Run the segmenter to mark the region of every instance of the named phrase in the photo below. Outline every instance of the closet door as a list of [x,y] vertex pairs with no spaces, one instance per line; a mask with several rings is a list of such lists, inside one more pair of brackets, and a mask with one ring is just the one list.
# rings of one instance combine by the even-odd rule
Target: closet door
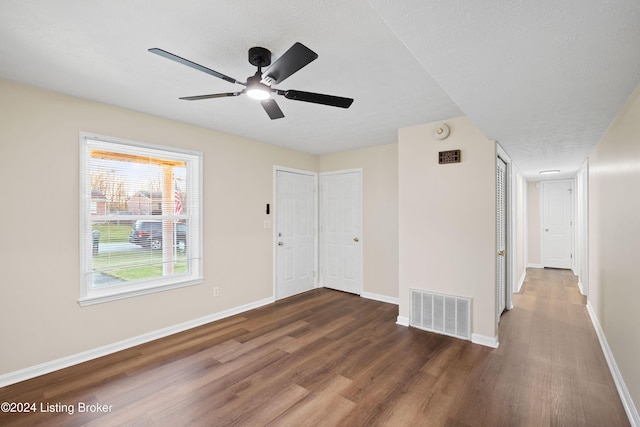
[[506,264],[507,221],[507,167],[505,162],[499,156],[497,159],[496,182],[496,241],[497,245],[496,268],[496,304],[497,316],[498,322],[506,306],[506,281],[507,277]]
[[315,261],[315,253],[316,175],[312,173],[307,174],[277,170],[276,175],[276,234],[275,238],[276,246],[276,298],[280,299],[313,289],[315,285],[314,271]]
[[362,290],[362,170],[351,170],[320,174],[320,254],[321,284],[326,287],[351,293],[360,294]]

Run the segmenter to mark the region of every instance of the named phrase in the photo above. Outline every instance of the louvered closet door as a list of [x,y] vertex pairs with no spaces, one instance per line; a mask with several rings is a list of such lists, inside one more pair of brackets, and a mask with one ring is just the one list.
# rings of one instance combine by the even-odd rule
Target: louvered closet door
[[497,245],[496,268],[496,303],[497,317],[498,321],[506,306],[506,293],[505,289],[506,279],[506,226],[507,222],[506,177],[507,168],[504,161],[498,157],[497,160],[496,183],[496,233]]

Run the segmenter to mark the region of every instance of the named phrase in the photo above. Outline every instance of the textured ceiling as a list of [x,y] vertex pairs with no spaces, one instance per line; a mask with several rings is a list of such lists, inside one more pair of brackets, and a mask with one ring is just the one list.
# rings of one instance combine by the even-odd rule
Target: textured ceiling
[[[556,168],[570,174],[577,169],[640,81],[640,9],[636,0],[544,2],[483,1],[353,0],[294,1],[150,0],[1,0],[0,5],[0,78],[7,79],[312,153],[319,154],[392,143],[397,141],[397,128],[468,115],[488,138],[498,140],[526,175],[536,179],[538,170]],[[298,40],[318,53],[319,58],[277,87],[355,98],[349,110],[276,98],[286,118],[271,121],[260,106],[246,96],[188,102],[177,97],[239,90],[237,86],[146,52],[156,46],[243,81],[256,70],[247,62],[247,50],[254,45],[269,48],[276,59]]]
[[400,1],[370,0],[369,2],[442,88],[489,139],[497,140],[512,158],[522,173],[536,179],[541,169],[560,169],[566,177],[575,172],[604,133],[640,81],[640,3],[636,0],[517,1],[509,0],[474,1],[434,1],[406,0]]

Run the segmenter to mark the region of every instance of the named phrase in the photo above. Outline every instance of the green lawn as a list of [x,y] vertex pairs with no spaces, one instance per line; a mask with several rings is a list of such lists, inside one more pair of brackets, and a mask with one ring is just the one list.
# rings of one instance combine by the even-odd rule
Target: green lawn
[[128,237],[132,229],[132,225],[122,225],[102,224],[100,225],[94,225],[92,229],[100,231],[100,243],[107,243],[128,242]]
[[[158,277],[163,276],[162,250],[141,250],[98,254],[93,256],[93,270],[128,281]],[[174,267],[174,273],[183,273],[187,272],[186,252],[177,251]]]

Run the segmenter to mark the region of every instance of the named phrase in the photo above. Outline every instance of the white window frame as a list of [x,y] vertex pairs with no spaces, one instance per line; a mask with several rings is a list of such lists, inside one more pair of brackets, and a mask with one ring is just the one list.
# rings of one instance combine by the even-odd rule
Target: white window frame
[[[79,305],[84,306],[91,305],[189,286],[203,283],[202,253],[203,159],[202,152],[182,149],[81,132],[80,137],[79,216],[80,290]],[[91,227],[91,184],[89,176],[89,153],[92,148],[142,155],[146,155],[160,158],[168,156],[173,159],[185,161],[187,165],[187,181],[191,183],[186,212],[189,217],[189,223],[187,239],[189,243],[189,259],[190,265],[187,273],[135,281],[129,283],[97,288],[93,288],[91,275],[87,273],[92,264],[92,240],[87,234]],[[114,216],[114,219],[123,218]]]

